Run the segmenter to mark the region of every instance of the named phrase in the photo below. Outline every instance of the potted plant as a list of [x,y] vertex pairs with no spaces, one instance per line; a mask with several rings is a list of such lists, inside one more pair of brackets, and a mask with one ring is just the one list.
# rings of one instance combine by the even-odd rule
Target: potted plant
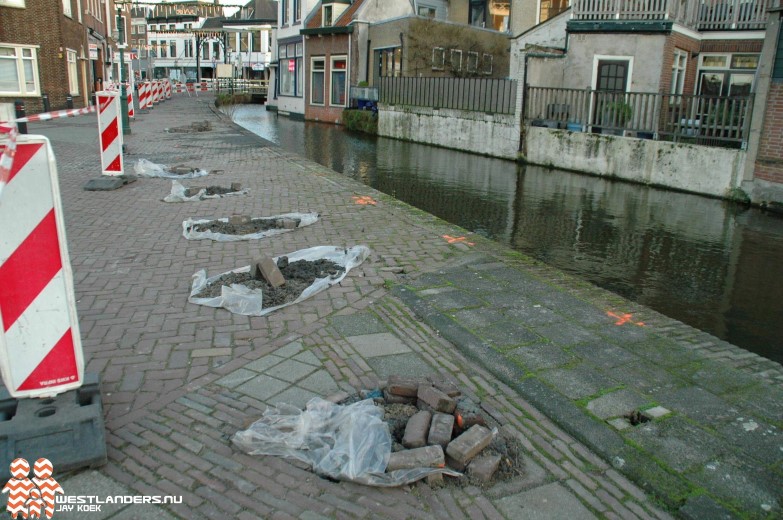
[[622,129],[630,121],[633,115],[633,110],[632,106],[624,101],[615,101],[606,104],[603,108],[603,117],[604,127],[610,127],[603,129],[603,133],[618,135],[624,134]]

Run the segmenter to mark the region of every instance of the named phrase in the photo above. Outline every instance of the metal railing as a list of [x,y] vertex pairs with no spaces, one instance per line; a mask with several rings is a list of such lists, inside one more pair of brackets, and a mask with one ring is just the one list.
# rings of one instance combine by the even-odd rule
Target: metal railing
[[740,147],[747,141],[753,104],[753,96],[710,96],[628,92],[609,92],[584,89],[571,89],[540,87],[527,87],[525,95],[525,120],[531,124],[576,130],[686,142],[715,146]]
[[223,91],[235,93],[240,93],[259,94],[266,95],[268,92],[268,80],[254,80],[227,78],[219,78],[212,81],[217,91]]
[[578,20],[671,20],[701,30],[725,30],[730,29],[747,30],[762,29],[766,26],[767,10],[780,6],[780,0],[572,0],[572,19]]
[[463,78],[401,77],[397,78],[387,77],[379,79],[380,103],[391,105],[413,106],[460,110],[499,114],[513,114],[515,110],[517,86],[517,80],[486,78]]

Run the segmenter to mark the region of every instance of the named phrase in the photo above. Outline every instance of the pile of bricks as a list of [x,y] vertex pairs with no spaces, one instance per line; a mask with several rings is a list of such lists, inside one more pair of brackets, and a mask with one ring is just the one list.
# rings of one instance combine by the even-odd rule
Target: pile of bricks
[[[454,470],[465,472],[473,479],[482,482],[489,482],[496,472],[501,461],[501,455],[483,453],[493,440],[494,434],[488,427],[479,407],[467,397],[463,396],[456,386],[448,382],[390,376],[383,391],[384,404],[395,404],[414,405],[418,410],[407,421],[401,441],[402,449],[392,452],[386,471],[423,467],[443,468],[447,465]],[[442,477],[430,478],[430,484],[435,483]]]

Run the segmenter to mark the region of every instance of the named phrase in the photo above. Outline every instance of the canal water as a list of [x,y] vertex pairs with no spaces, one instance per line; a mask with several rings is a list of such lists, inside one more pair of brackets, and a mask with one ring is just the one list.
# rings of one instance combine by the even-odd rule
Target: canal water
[[239,124],[266,139],[452,223],[506,245],[525,254],[767,358],[783,363],[783,217],[729,204],[718,200],[538,167],[428,146],[351,133],[336,125],[294,121],[256,105],[238,106],[233,118]]

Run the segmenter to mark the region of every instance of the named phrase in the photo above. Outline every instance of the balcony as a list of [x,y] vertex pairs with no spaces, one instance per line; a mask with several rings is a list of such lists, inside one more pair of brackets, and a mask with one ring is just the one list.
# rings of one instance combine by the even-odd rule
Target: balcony
[[649,22],[675,22],[699,30],[762,30],[766,28],[767,10],[780,6],[780,0],[572,0],[572,20],[593,22],[600,21]]

